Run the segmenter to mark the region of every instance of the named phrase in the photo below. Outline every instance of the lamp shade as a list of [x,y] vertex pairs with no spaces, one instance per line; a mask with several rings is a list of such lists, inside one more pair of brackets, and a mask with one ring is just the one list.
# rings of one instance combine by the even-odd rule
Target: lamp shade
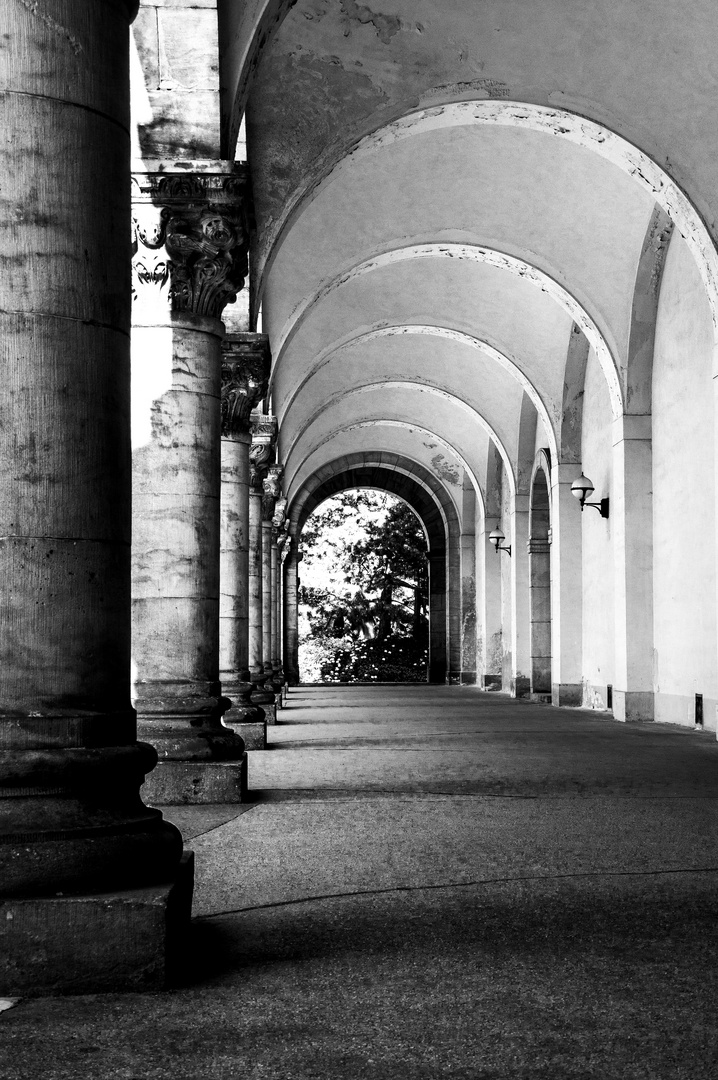
[[499,545],[505,540],[505,534],[498,527],[489,534],[489,539],[492,544],[498,549]]
[[585,501],[591,494],[595,490],[591,480],[582,473],[578,478],[573,481],[571,488],[572,493],[580,502],[582,506]]

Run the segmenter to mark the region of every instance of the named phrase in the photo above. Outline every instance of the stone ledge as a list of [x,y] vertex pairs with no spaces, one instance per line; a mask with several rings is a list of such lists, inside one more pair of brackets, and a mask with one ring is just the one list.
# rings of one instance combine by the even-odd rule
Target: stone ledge
[[160,761],[153,771],[149,773],[141,791],[142,800],[151,806],[223,803],[239,803],[247,801],[247,758],[245,753],[241,761],[223,762],[194,762]]
[[6,899],[0,902],[0,995],[39,995],[117,991],[140,991],[164,989],[178,967],[179,954],[189,927],[194,877],[194,854],[187,850],[181,858],[174,882],[130,890],[69,897]]

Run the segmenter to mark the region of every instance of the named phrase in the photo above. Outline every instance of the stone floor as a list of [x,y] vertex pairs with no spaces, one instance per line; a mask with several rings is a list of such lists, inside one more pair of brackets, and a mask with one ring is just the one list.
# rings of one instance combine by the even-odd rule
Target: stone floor
[[250,805],[168,809],[197,855],[196,917],[181,984],[162,994],[95,995],[27,1000],[0,1014],[0,1076],[5,1080],[300,1080],[556,1079],[718,1079],[718,851],[718,746],[713,734],[656,725],[621,725],[596,713],[523,703],[468,687],[296,688],[270,735],[270,750],[250,754]]

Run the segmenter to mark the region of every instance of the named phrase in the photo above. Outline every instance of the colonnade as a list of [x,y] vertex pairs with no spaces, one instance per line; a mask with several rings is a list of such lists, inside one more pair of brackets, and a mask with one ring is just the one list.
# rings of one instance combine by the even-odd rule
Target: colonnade
[[[246,787],[246,745],[264,745],[264,707],[272,711],[281,674],[276,658],[278,538],[284,534],[270,417],[252,412],[265,396],[269,367],[268,339],[252,333],[225,339],[221,312],[243,286],[247,268],[249,198],[245,173],[234,162],[194,162],[191,168],[146,161],[130,179],[128,26],[137,6],[129,0],[70,0],[62,6],[63,27],[25,5],[10,6],[15,61],[3,75],[3,200],[23,210],[6,233],[8,269],[0,282],[0,316],[7,377],[0,406],[0,552],[3,570],[0,652],[0,957],[0,992],[159,986],[166,978],[173,938],[189,920],[193,865],[178,830],[148,803],[240,800]],[[250,463],[255,484],[274,478],[262,494],[261,530],[251,535]],[[263,564],[262,578],[250,576],[252,560]],[[37,56],[53,56],[53,63],[36,65]],[[251,462],[253,437],[262,453]]]

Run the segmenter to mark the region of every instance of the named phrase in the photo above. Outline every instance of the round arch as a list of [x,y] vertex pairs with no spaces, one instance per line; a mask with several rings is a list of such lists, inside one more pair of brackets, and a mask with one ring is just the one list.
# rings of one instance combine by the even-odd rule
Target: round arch
[[614,415],[621,415],[623,400],[618,353],[615,343],[609,344],[607,330],[600,327],[584,305],[553,277],[538,267],[513,255],[477,244],[455,243],[425,243],[397,247],[363,260],[347,271],[336,276],[318,291],[306,297],[294,311],[275,344],[275,368],[281,363],[284,353],[312,309],[338,289],[371,272],[409,260],[434,259],[451,259],[458,262],[483,263],[530,283],[545,293],[572,318],[586,336],[598,359],[606,379]]
[[569,110],[519,101],[480,98],[449,101],[442,104],[410,111],[380,126],[340,152],[289,201],[287,213],[275,225],[267,247],[271,253],[265,265],[258,268],[258,288],[254,308],[260,304],[264,280],[283,238],[308,201],[312,199],[345,168],[365,155],[401,139],[439,128],[486,125],[515,127],[567,140],[609,161],[647,191],[684,236],[697,264],[708,295],[713,321],[714,339],[718,345],[718,252],[708,229],[694,204],[668,172],[636,145],[606,126]]
[[[529,378],[525,375],[517,361],[487,341],[448,327],[429,324],[403,324],[392,326],[377,326],[366,332],[353,333],[345,339],[333,343],[321,352],[311,370],[276,408],[280,424],[303,389],[314,377],[342,351],[381,338],[415,335],[432,337],[456,342],[476,350],[489,357],[516,380],[532,401],[544,425],[553,452],[557,454],[556,434],[545,402]],[[268,394],[272,391],[274,373],[271,374]]]
[[[329,497],[352,488],[375,488],[395,495],[407,503],[420,519],[427,537],[429,552],[429,682],[444,683],[460,668],[460,583],[448,574],[448,564],[460,555],[460,525],[456,507],[438,480],[422,466],[394,454],[384,453],[379,455],[366,452],[344,457],[326,466],[306,483],[291,501],[288,510],[294,552],[303,527],[313,510]],[[289,633],[285,642],[285,656],[290,679],[299,680],[296,634]],[[293,613],[288,611],[285,625],[289,630],[297,624]],[[285,595],[293,595],[290,587]]]

